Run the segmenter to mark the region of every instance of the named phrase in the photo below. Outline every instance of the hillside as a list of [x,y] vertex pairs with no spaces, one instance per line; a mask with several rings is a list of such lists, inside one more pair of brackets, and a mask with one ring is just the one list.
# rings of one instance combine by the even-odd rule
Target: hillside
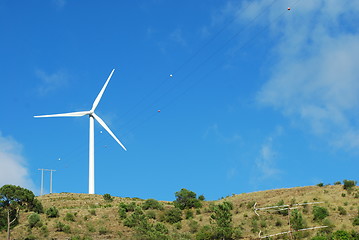
[[[173,203],[160,201],[164,209],[151,209],[143,210],[144,215],[139,216],[148,219],[148,223],[162,234],[163,239],[194,239],[203,226],[207,225],[214,226],[214,221],[210,219],[213,213],[211,206],[227,201],[233,203],[232,216],[232,226],[241,232],[241,237],[246,239],[257,238],[260,230],[262,236],[281,232],[288,231],[288,216],[271,211],[257,211],[261,216],[257,216],[253,210],[254,202],[258,208],[276,205],[281,202],[285,204],[320,202],[320,204],[301,206],[297,209],[302,213],[306,228],[328,224],[332,227],[323,230],[327,232],[334,232],[338,230],[354,231],[359,232],[359,225],[353,226],[353,220],[358,216],[359,188],[355,187],[351,192],[344,190],[342,185],[329,185],[327,186],[311,186],[272,190],[234,195],[217,201],[203,201],[201,208],[189,210],[182,210],[182,221],[175,223],[170,223],[165,220],[164,213],[170,209],[174,208]],[[129,224],[127,218],[134,213],[130,208],[120,219],[119,204],[142,206],[145,200],[134,198],[127,198],[113,197],[113,201],[106,201],[102,195],[96,195],[65,193],[59,193],[37,197],[42,203],[45,210],[54,206],[59,210],[59,216],[54,218],[48,218],[45,213],[40,214],[41,223],[29,228],[28,217],[32,212],[21,212],[19,224],[12,231],[12,239],[52,239],[143,239],[144,233],[139,233],[138,228],[124,226]],[[313,206],[325,207],[330,215],[323,220],[313,221]],[[312,239],[320,230],[309,230],[301,233],[300,239]],[[6,239],[6,232],[0,233],[0,239]],[[288,235],[282,235],[278,238],[286,239]]]

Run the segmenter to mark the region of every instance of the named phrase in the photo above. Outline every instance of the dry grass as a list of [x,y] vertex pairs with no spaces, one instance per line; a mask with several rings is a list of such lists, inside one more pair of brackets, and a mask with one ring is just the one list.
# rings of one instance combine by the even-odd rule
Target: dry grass
[[[358,213],[359,198],[355,198],[354,194],[359,192],[358,187],[350,194],[339,185],[319,187],[317,186],[299,187],[288,189],[280,189],[234,195],[218,201],[206,201],[198,214],[195,209],[193,219],[182,219],[180,230],[178,224],[173,225],[166,223],[170,233],[184,233],[193,238],[196,231],[193,227],[193,220],[197,222],[199,227],[210,224],[210,214],[209,205],[229,201],[233,203],[233,226],[242,228],[244,238],[256,238],[259,232],[253,232],[253,222],[257,222],[258,230],[262,230],[262,235],[271,234],[288,230],[288,217],[273,212],[259,211],[260,217],[256,216],[253,210],[253,205],[256,201],[258,207],[272,206],[283,200],[285,204],[311,202],[324,202],[319,205],[327,208],[330,214],[328,218],[335,226],[334,231],[342,229],[359,231],[359,226],[352,226],[352,220]],[[42,203],[45,209],[54,206],[59,209],[60,214],[59,218],[47,218],[45,214],[40,214],[44,226],[30,229],[27,224],[27,216],[32,213],[22,212],[19,225],[12,230],[12,239],[22,239],[32,234],[38,239],[69,239],[74,236],[87,237],[94,239],[132,239],[134,230],[123,225],[118,215],[118,206],[120,202],[142,204],[144,200],[114,197],[112,202],[105,201],[102,195],[97,195],[66,193],[44,195],[38,198]],[[313,221],[312,206],[308,206],[307,213],[302,213],[308,226],[317,226],[322,224]],[[56,231],[56,224],[59,220],[70,227],[70,233]],[[73,213],[75,221],[66,221],[64,218],[67,213]],[[347,211],[347,215],[340,215],[338,209],[340,205]],[[166,210],[173,207],[170,202],[162,202]],[[151,222],[157,221],[162,211],[158,210],[146,210],[155,212],[157,219]],[[307,239],[314,235],[316,231],[308,231]],[[1,232],[0,239],[6,239],[6,232]],[[275,226],[277,222],[281,222],[282,226]]]

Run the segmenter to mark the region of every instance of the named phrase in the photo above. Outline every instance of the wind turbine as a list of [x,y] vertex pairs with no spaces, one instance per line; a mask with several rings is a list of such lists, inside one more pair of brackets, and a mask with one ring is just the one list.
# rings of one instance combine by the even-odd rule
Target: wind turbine
[[98,115],[94,112],[97,107],[106,88],[113,74],[115,69],[113,69],[103,87],[93,103],[92,109],[88,111],[74,112],[57,114],[45,115],[34,116],[35,118],[50,117],[79,117],[87,115],[89,116],[90,123],[89,126],[89,194],[94,194],[95,190],[94,181],[94,170],[95,172],[94,165],[94,119],[108,132],[125,151],[127,150],[105,123]]

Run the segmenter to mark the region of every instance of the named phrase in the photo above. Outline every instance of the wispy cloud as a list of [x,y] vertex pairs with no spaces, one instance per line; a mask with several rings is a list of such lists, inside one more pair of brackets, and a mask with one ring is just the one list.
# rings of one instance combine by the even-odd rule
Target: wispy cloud
[[273,145],[274,139],[281,135],[283,131],[281,127],[278,127],[273,135],[268,137],[260,147],[258,156],[255,162],[257,168],[259,172],[260,173],[255,175],[260,176],[259,179],[263,179],[274,178],[278,177],[281,173],[281,169],[280,171],[276,166],[276,160],[278,156],[278,154],[275,149]]
[[175,42],[183,46],[186,46],[186,41],[184,37],[183,36],[182,30],[181,28],[177,28],[172,32],[170,34],[170,39]]
[[53,3],[56,8],[60,10],[64,8],[66,4],[66,0],[52,0]]
[[35,190],[35,186],[32,180],[29,175],[28,170],[26,165],[26,161],[22,155],[22,145],[10,137],[3,137],[0,131],[0,162],[1,166],[0,171],[0,186],[7,184],[18,185],[30,189],[34,191]]
[[[328,0],[301,1],[278,20],[278,16],[284,7],[289,7],[287,1],[276,1],[276,7],[268,7],[268,1],[262,0],[256,0],[253,5],[242,11],[249,2],[237,7],[236,13],[242,12],[239,16],[244,23],[263,10],[263,15],[256,23],[260,25],[269,25],[274,44],[272,54],[272,59],[277,59],[271,67],[268,80],[257,93],[257,102],[262,105],[274,107],[292,120],[298,123],[316,135],[328,140],[331,145],[353,149],[359,149],[359,121],[358,117],[359,109],[359,69],[357,65],[359,61],[359,28],[353,24],[359,21],[359,2],[348,0]],[[284,6],[279,10],[278,6]]]
[[42,70],[38,70],[36,71],[36,75],[41,81],[40,87],[39,85],[37,89],[37,90],[40,95],[45,95],[52,91],[53,91],[67,85],[68,79],[68,75],[63,71],[58,71],[54,73],[50,74]]
[[230,143],[234,142],[241,141],[241,139],[240,135],[235,133],[229,136],[227,136],[220,131],[218,124],[214,124],[210,126],[209,126],[205,132],[203,136],[204,139],[206,139],[210,137],[210,136],[214,136],[217,140],[221,142]]

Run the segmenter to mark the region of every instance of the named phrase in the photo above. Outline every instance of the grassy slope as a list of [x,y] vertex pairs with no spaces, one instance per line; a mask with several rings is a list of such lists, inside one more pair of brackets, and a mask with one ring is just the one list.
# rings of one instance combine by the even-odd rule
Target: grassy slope
[[[331,215],[327,218],[335,225],[334,231],[339,229],[354,230],[359,232],[359,226],[352,226],[352,220],[358,213],[359,198],[355,198],[354,194],[359,192],[358,186],[351,195],[344,189],[342,185],[318,187],[316,186],[300,187],[288,189],[281,189],[235,195],[216,201],[206,201],[199,214],[194,210],[194,216],[193,220],[182,220],[180,230],[177,225],[166,224],[171,234],[178,233],[184,233],[188,236],[194,236],[195,229],[191,228],[189,223],[194,220],[201,226],[210,224],[210,212],[208,206],[211,204],[217,204],[223,201],[228,201],[232,202],[234,206],[233,212],[233,226],[243,228],[243,237],[249,238],[258,236],[258,233],[252,233],[253,221],[257,222],[258,228],[263,232],[262,235],[272,234],[288,230],[287,217],[275,213],[260,211],[260,215],[259,219],[255,220],[256,216],[252,207],[255,202],[257,202],[257,207],[263,207],[275,205],[281,200],[288,204],[294,201],[297,203],[310,202],[324,202],[320,206],[326,207]],[[41,196],[37,198],[43,203],[44,210],[53,205],[60,210],[60,217],[53,219],[46,218],[46,214],[41,214],[42,221],[47,228],[48,234],[44,233],[40,228],[35,227],[30,231],[27,225],[27,216],[32,213],[21,213],[20,224],[13,229],[12,234],[12,239],[22,239],[31,234],[35,236],[39,239],[68,239],[72,236],[91,236],[92,239],[130,239],[135,230],[124,226],[118,216],[118,204],[121,202],[129,203],[134,201],[137,205],[141,205],[144,200],[136,199],[114,197],[114,202],[106,202],[101,195],[96,195],[64,193]],[[309,227],[322,225],[312,220],[312,206],[309,206],[307,213],[302,213]],[[57,232],[55,227],[56,221],[60,221],[70,226],[71,233]],[[64,221],[64,216],[69,212],[75,214],[75,222]],[[348,215],[340,215],[338,211],[339,206],[345,207]],[[162,202],[167,209],[174,206],[169,202]],[[0,233],[0,239],[6,239],[6,232]],[[157,218],[161,213],[161,211],[155,210]],[[281,222],[283,226],[276,226],[276,222]],[[311,236],[315,234],[315,231],[310,231]],[[106,231],[100,232],[101,229]],[[341,196],[345,193],[345,197]]]

